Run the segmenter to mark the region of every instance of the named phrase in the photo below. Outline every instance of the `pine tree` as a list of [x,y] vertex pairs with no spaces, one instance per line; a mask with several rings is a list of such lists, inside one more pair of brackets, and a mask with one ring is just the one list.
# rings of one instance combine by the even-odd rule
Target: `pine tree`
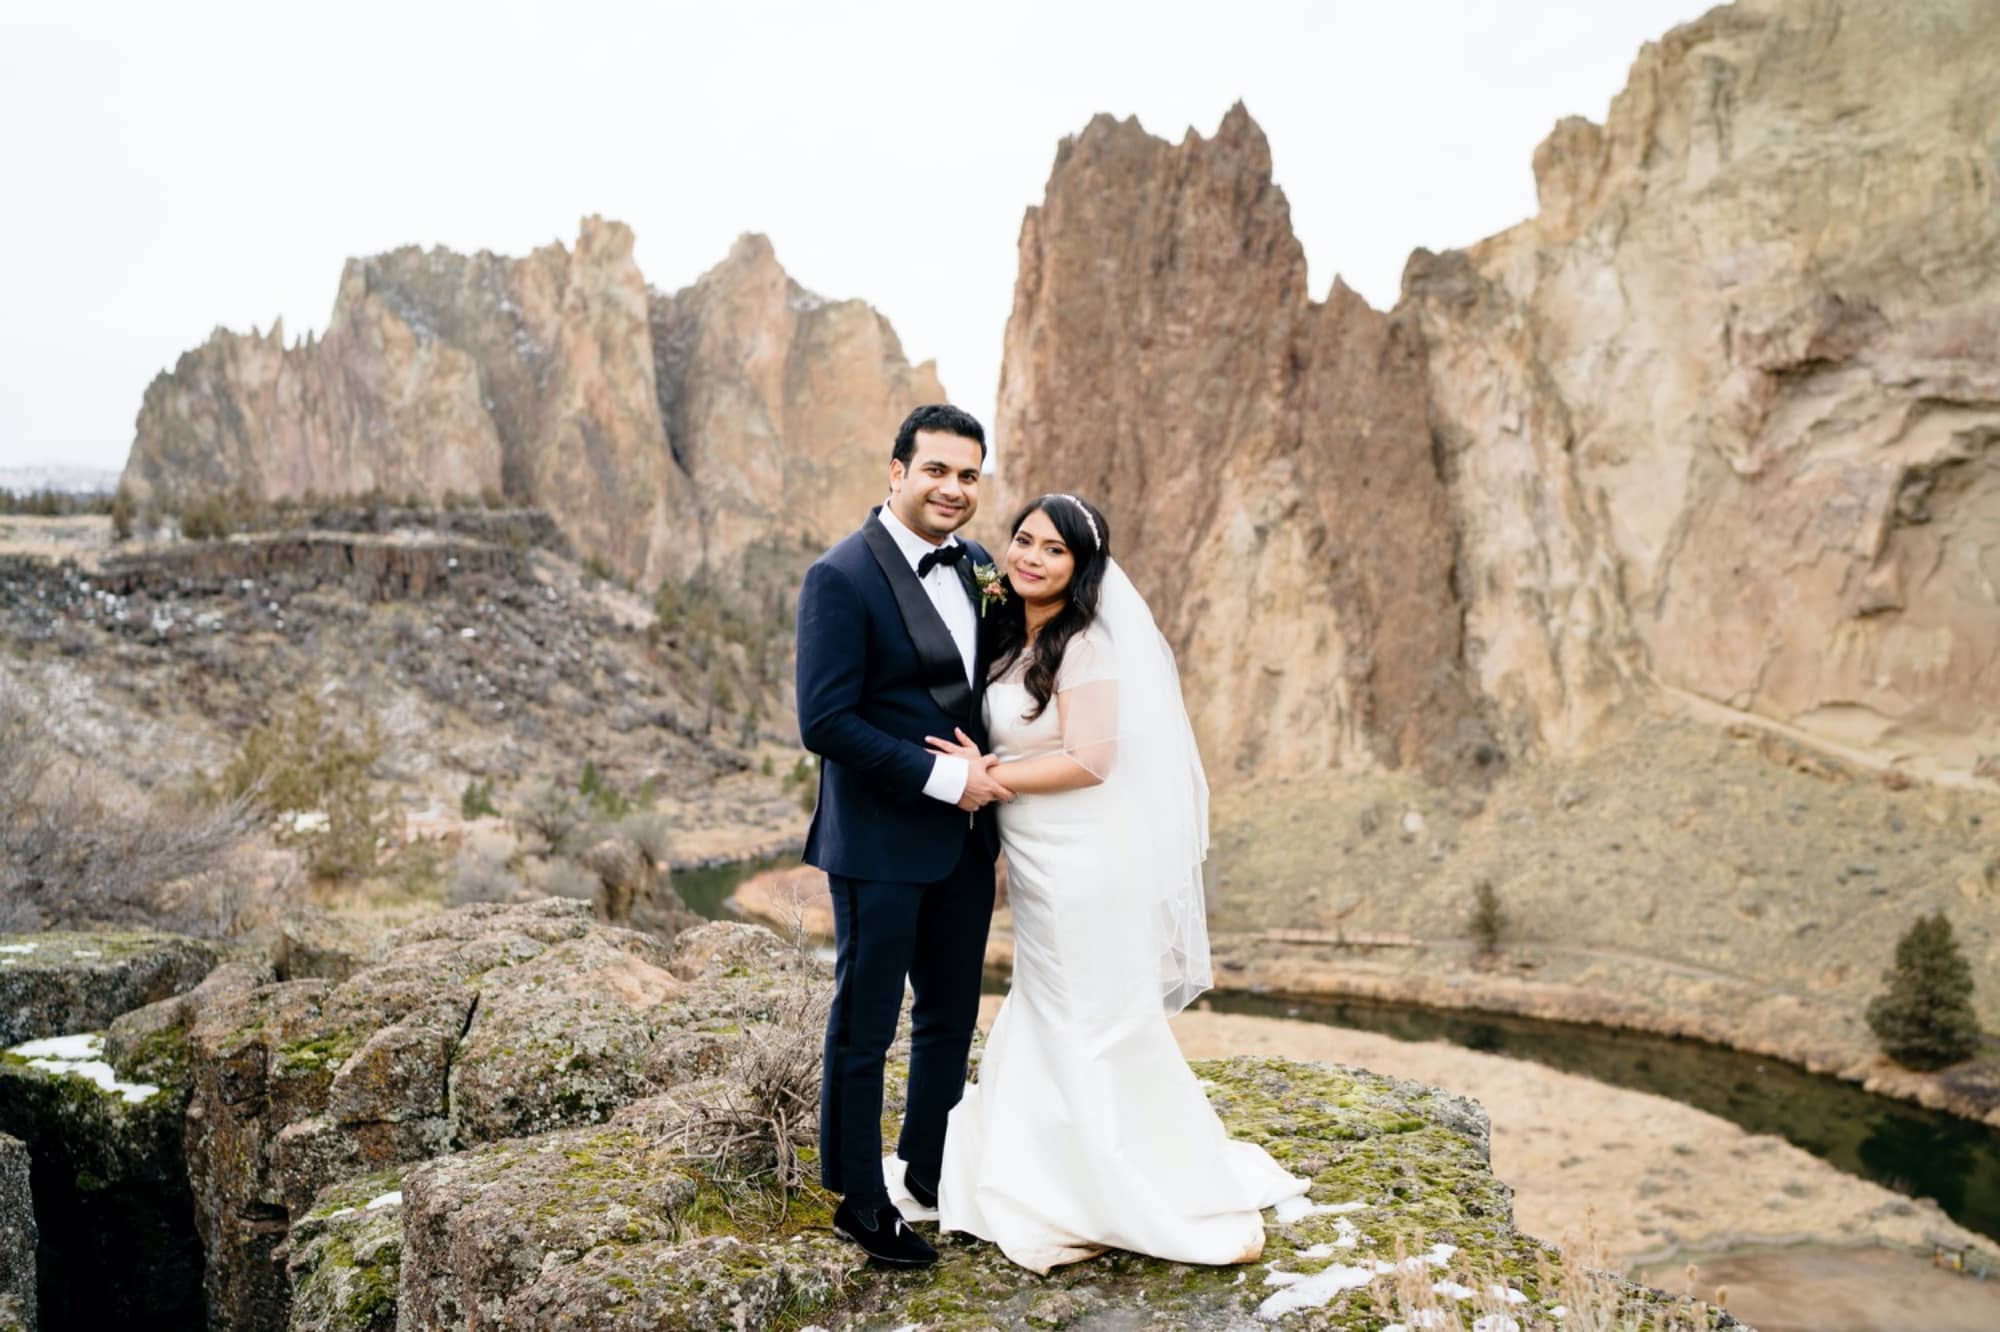
[[1970,967],[1955,938],[1948,920],[1942,911],[1918,919],[1897,942],[1894,967],[1883,974],[1889,989],[1871,1001],[1865,1013],[1869,1025],[1889,1057],[1911,1069],[1938,1069],[1976,1054],[1980,1040],[1977,1017],[1971,1003],[1973,984]]
[[1489,955],[1497,951],[1499,942],[1505,926],[1505,917],[1496,892],[1489,880],[1480,880],[1474,888],[1474,907],[1470,917],[1470,927],[1483,955]]

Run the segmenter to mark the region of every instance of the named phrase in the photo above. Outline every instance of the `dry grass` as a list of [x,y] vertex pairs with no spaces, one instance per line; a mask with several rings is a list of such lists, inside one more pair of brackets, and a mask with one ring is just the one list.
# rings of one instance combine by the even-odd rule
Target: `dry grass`
[[669,1134],[669,1145],[721,1190],[725,1206],[734,1212],[733,1202],[754,1203],[775,1190],[781,1220],[793,1195],[812,1180],[812,1167],[806,1153],[816,1142],[822,1044],[831,997],[828,986],[807,981],[794,986],[775,1007],[772,1022],[747,1027],[713,1095],[702,1098]]
[[814,941],[806,929],[803,912],[794,906],[785,936],[798,964],[788,969],[789,987],[773,1008],[770,1022],[746,1027],[714,1095],[703,1098],[669,1136],[670,1145],[720,1188],[724,1206],[734,1216],[737,1204],[762,1202],[775,1189],[780,1223],[785,1219],[793,1194],[813,1183],[813,1164],[807,1153],[816,1148],[823,1044],[833,993],[823,970],[814,963]]

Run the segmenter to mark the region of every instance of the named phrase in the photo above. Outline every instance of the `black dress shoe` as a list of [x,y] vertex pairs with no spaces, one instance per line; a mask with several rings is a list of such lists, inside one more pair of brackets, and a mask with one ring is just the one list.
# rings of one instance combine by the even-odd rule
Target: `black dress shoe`
[[843,1199],[834,1213],[833,1226],[835,1232],[859,1245],[873,1260],[886,1265],[902,1267],[920,1267],[935,1263],[937,1251],[912,1229],[893,1205],[870,1202],[857,1205],[853,1200]]
[[936,1183],[927,1180],[912,1167],[905,1170],[904,1183],[913,1199],[924,1208],[935,1210],[939,1204]]

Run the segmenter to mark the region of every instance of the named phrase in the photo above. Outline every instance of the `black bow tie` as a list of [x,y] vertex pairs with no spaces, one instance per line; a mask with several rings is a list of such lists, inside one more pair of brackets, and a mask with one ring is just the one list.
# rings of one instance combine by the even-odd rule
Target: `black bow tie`
[[959,543],[951,543],[936,548],[922,555],[917,565],[917,576],[921,579],[927,575],[932,568],[940,564],[956,564],[965,554],[965,547]]

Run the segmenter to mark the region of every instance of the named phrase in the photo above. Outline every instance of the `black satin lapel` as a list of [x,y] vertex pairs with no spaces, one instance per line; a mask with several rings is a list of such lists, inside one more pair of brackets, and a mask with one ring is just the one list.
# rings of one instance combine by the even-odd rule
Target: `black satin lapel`
[[888,531],[874,512],[863,528],[863,538],[888,581],[904,623],[922,666],[925,686],[937,704],[954,717],[970,717],[974,697],[967,680],[964,660],[937,610]]
[[[968,543],[968,556],[958,561],[955,566],[977,618],[983,620],[983,601],[974,572],[975,567],[987,563],[980,548]],[[986,636],[983,623],[975,627],[975,665],[974,678],[977,692],[983,692],[986,682],[987,659],[985,650]]]

